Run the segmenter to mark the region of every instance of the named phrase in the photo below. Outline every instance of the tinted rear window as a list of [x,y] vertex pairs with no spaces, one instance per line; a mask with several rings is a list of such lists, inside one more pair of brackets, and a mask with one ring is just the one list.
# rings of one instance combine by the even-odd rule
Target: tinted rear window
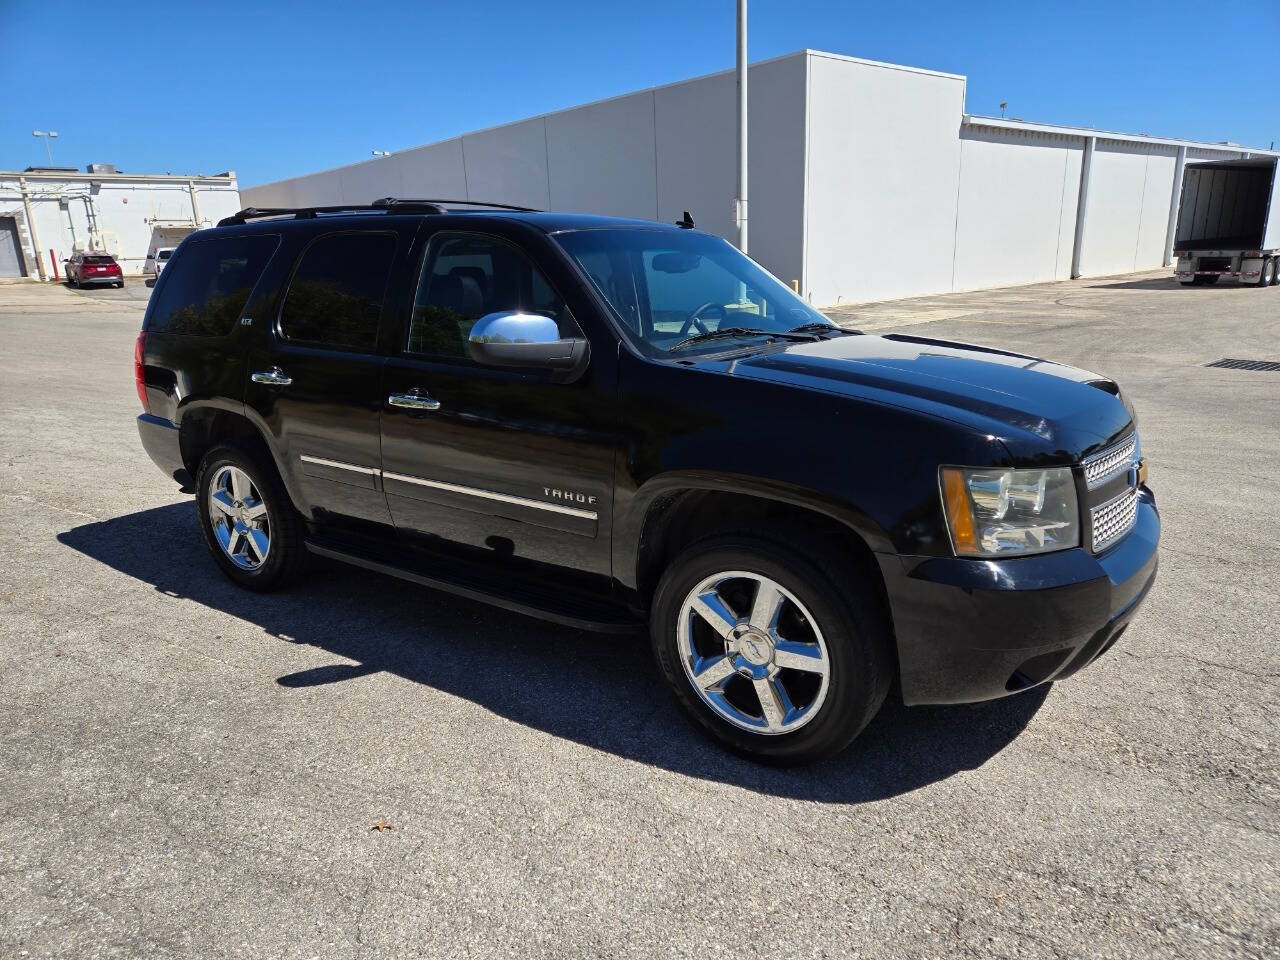
[[321,237],[306,249],[291,282],[281,314],[280,330],[285,338],[335,348],[373,352],[376,348],[378,324],[396,243],[395,235],[388,233],[343,233]]
[[154,297],[146,330],[161,333],[191,336],[224,336],[231,332],[280,240],[276,234],[192,240],[164,272],[161,286]]
[[97,256],[85,256],[83,262],[90,264],[110,264],[115,262],[112,256],[99,255]]

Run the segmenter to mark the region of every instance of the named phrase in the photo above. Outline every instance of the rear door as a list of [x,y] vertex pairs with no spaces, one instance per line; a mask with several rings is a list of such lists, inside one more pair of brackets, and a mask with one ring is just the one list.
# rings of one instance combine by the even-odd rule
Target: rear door
[[261,318],[267,327],[250,356],[246,404],[272,438],[290,489],[303,512],[326,522],[366,521],[391,523],[379,478],[379,414],[382,404],[380,377],[383,358],[378,355],[378,331],[386,310],[386,293],[394,271],[408,244],[402,230],[390,225],[386,229],[346,230],[339,228],[310,237],[299,254],[274,317]]
[[[572,295],[574,285],[563,264],[548,263],[549,255],[496,225],[481,231],[442,229],[430,237],[421,260],[411,314],[383,374],[382,461],[387,498],[396,526],[464,559],[482,559],[531,576],[553,569],[560,580],[585,579],[592,588],[608,577],[615,421],[615,356],[608,348],[596,349],[586,373],[574,383],[557,383],[548,372],[484,367],[469,359],[464,343],[472,325],[484,314],[506,310],[543,313],[556,319],[563,337],[582,335],[561,291]],[[400,406],[406,396],[426,401],[417,408]]]

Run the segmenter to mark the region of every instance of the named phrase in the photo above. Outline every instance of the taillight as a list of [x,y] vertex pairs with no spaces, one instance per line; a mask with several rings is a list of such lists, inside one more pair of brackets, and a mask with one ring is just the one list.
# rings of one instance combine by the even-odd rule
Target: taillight
[[138,396],[145,413],[149,413],[149,406],[144,375],[144,357],[145,331],[139,333],[135,342],[134,361],[135,384]]

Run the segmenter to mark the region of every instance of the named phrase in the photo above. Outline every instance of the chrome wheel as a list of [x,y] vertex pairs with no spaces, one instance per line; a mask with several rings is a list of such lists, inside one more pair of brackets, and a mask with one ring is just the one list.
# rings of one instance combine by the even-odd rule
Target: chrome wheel
[[217,470],[209,486],[209,519],[215,538],[228,558],[239,567],[246,570],[256,570],[266,561],[270,548],[271,534],[270,519],[266,504],[247,473],[229,464]]
[[822,633],[807,609],[792,593],[770,578],[744,571],[725,571],[704,579],[687,594],[681,606],[677,625],[679,654],[686,676],[702,700],[721,718],[740,728],[765,735],[789,734],[812,720],[822,707],[830,683],[830,658]]

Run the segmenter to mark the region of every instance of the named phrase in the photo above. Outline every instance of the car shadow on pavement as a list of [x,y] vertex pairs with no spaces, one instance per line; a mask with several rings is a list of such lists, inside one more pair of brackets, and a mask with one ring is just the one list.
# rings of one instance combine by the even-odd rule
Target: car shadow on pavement
[[278,641],[312,645],[343,660],[277,678],[283,690],[330,684],[385,671],[468,700],[515,722],[643,763],[768,794],[831,803],[864,803],[905,793],[981,765],[1009,744],[1025,727],[1047,697],[1047,686],[982,705],[905,708],[895,695],[851,748],[832,760],[789,771],[765,767],[724,752],[691,727],[657,674],[645,638],[607,636],[566,629],[338,563],[319,563],[305,584],[278,594],[254,594],[231,585],[208,557],[190,501],[79,526],[58,535],[58,541],[171,597],[188,599],[256,625]]

